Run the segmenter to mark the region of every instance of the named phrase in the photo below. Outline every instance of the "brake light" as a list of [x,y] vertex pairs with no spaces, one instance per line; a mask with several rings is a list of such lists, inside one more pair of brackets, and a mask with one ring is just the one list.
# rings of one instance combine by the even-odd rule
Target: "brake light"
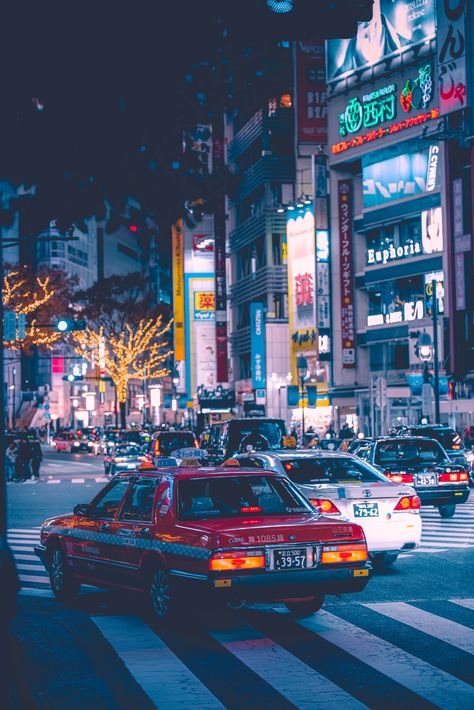
[[158,440],[155,441],[154,450],[154,455],[158,457],[161,453],[160,446],[160,444]]
[[259,513],[263,511],[263,508],[260,506],[247,506],[245,507],[241,507],[240,511],[242,512],[240,513]]
[[324,499],[309,499],[314,508],[325,514],[335,514],[339,515],[341,514],[339,510],[332,501]]
[[199,443],[197,439],[194,439],[194,446],[195,448],[199,448]]
[[400,499],[394,509],[394,511],[401,511],[420,510],[421,502],[419,497],[415,495],[416,496],[405,496]]
[[284,466],[285,470],[289,471],[293,469],[294,467],[294,466],[291,462],[287,462],[283,464],[285,465]]
[[389,471],[384,471],[384,475],[392,481],[396,483],[413,483],[413,474],[409,473],[393,473]]
[[209,562],[209,567],[211,571],[228,571],[244,569],[265,569],[265,556],[263,550],[252,550],[246,551],[224,552],[214,553]]
[[468,482],[468,476],[467,472],[463,471],[459,471],[457,472],[446,472],[439,474],[439,482],[443,483],[448,482]]
[[368,553],[366,545],[363,543],[356,543],[358,544],[338,545],[329,545],[323,546],[321,556],[321,564],[329,564],[349,562],[362,562],[368,560]]
[[240,464],[238,460],[232,458],[223,463],[224,467],[239,467],[240,469]]

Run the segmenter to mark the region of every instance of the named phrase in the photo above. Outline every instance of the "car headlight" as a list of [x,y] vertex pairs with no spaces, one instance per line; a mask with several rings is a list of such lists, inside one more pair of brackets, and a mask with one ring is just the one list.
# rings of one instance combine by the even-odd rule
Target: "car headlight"
[[74,443],[73,441],[73,446],[76,447],[80,446],[80,443],[76,441]]

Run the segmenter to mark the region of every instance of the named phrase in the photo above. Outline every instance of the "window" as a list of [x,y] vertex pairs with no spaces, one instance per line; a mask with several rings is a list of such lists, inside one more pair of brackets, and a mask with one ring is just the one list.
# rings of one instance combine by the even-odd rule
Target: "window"
[[153,503],[157,481],[161,479],[143,478],[134,483],[126,498],[120,517],[121,520],[125,520],[145,522],[151,522],[152,518]]
[[299,485],[321,483],[337,483],[349,481],[362,482],[373,482],[383,480],[383,477],[373,468],[355,460],[347,458],[332,458],[328,461],[321,458],[302,458],[288,459],[283,462],[284,467],[288,476],[291,480]]
[[121,479],[112,483],[110,487],[106,488],[104,492],[100,496],[93,507],[93,516],[110,519],[114,518],[120,506],[121,501],[129,485],[129,479]]
[[280,477],[252,476],[228,477],[216,476],[211,478],[181,480],[178,485],[178,508],[180,520],[206,519],[263,515],[299,515],[303,513],[313,513],[311,507],[292,485]]
[[396,441],[380,442],[377,446],[375,456],[375,463],[385,465],[401,464],[406,465],[418,463],[438,463],[446,459],[443,450],[437,441],[432,441],[400,440]]

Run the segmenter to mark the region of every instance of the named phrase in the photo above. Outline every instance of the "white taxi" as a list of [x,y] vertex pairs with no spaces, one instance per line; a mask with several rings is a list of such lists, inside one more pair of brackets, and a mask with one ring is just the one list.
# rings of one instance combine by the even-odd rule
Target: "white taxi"
[[422,526],[420,512],[420,500],[412,486],[392,482],[370,465],[347,453],[310,450],[285,450],[276,451],[262,451],[239,454],[226,462],[225,466],[253,467],[283,473],[295,483],[314,506],[325,516],[342,518],[361,525],[364,531],[371,560],[374,567],[382,568],[393,564],[401,552],[414,549],[420,544]]

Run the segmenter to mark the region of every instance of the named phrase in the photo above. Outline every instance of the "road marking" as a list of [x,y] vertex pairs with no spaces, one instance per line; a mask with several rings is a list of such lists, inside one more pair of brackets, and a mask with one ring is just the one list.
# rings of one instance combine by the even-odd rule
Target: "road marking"
[[298,623],[343,650],[432,703],[443,710],[459,710],[474,707],[474,688],[461,681],[443,670],[439,669],[396,646],[328,612],[322,610],[314,617],[298,621]]
[[23,596],[39,596],[43,597],[54,598],[54,595],[52,591],[47,589],[24,588],[19,590],[19,594]]
[[467,543],[452,543],[446,540],[434,542],[427,541],[426,543],[422,540],[420,547],[434,547],[439,546],[440,542],[445,545],[449,545],[449,547],[454,548],[467,548],[471,546]]
[[[35,572],[39,572],[41,569],[42,565],[41,565],[38,560],[38,564],[34,565],[30,564],[18,563],[16,565],[17,569],[29,572],[31,571]],[[18,557],[14,558],[18,560]]]
[[35,555],[21,554],[15,554],[14,556],[15,560],[32,561],[39,561],[37,556]]
[[61,483],[61,480],[55,479],[50,479],[45,482],[48,484],[57,484]]
[[448,601],[463,607],[474,611],[474,599],[449,599]]
[[40,531],[40,527],[38,525],[37,527],[25,528],[19,528],[21,529],[15,528],[8,528],[8,533],[31,533],[35,531]]
[[78,483],[82,484],[83,482],[84,484],[85,480],[84,478],[72,478],[71,481],[71,483],[77,484]]
[[107,477],[103,476],[101,477],[97,477],[93,480],[98,483],[108,482],[110,479]]
[[387,602],[385,603],[366,603],[365,606],[383,615],[405,624],[433,637],[450,644],[474,656],[474,630],[456,622],[444,618],[403,602]]
[[49,585],[49,577],[48,577],[45,572],[45,576],[22,575],[20,573],[19,578],[21,582],[32,582],[36,583],[47,584]]
[[[211,636],[300,710],[312,710],[316,708],[325,708],[326,710],[359,709],[367,707],[351,695],[271,640],[252,628],[246,627],[228,632],[213,631]],[[311,692],[307,691],[311,686]]]
[[220,702],[208,689],[150,628],[138,619],[133,617],[91,617],[98,628],[114,649],[135,679],[160,710],[174,710],[178,708],[194,708],[214,710],[225,708]]
[[418,553],[437,553],[449,551],[446,549],[423,549],[423,546],[421,546],[415,550]]
[[9,543],[10,550],[14,552],[17,551],[21,552],[32,551],[34,547],[33,545],[21,545],[21,546],[17,544],[10,545]]

